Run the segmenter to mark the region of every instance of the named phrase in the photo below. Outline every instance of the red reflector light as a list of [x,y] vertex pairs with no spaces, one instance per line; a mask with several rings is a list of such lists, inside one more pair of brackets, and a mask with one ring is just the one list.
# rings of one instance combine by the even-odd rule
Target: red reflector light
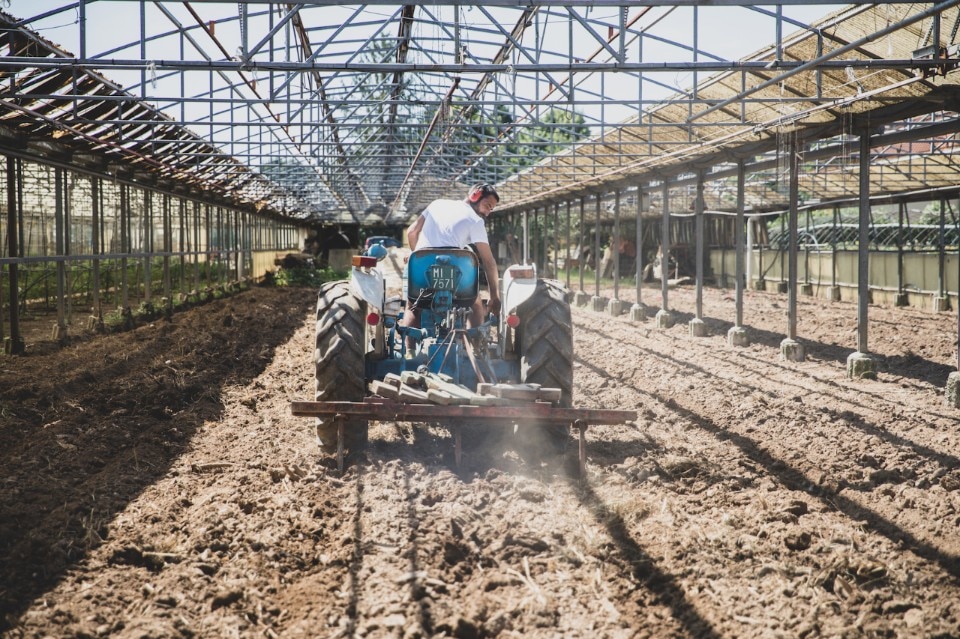
[[514,329],[518,327],[520,323],[520,317],[514,314],[509,314],[506,320],[506,323],[509,327]]
[[352,266],[356,267],[365,268],[371,268],[377,266],[377,258],[369,256],[354,255],[352,258]]
[[379,323],[380,317],[376,312],[371,312],[366,316],[366,320],[369,325],[375,326]]

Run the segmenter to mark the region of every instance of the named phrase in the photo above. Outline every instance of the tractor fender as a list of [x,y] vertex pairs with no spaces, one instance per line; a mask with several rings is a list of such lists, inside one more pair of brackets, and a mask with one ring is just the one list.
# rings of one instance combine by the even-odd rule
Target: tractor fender
[[377,309],[382,315],[385,305],[385,287],[383,273],[377,268],[366,268],[353,266],[351,275],[350,286],[354,294],[365,301],[371,309]]
[[510,314],[515,313],[518,307],[535,293],[538,281],[535,265],[512,265],[506,268],[501,283],[501,307],[499,331],[503,339],[503,351],[505,356],[515,352],[516,345],[513,338],[513,331],[509,326],[506,321]]
[[532,296],[536,290],[537,282],[536,266],[532,265],[511,265],[505,270],[501,286],[502,316],[515,311],[517,307]]

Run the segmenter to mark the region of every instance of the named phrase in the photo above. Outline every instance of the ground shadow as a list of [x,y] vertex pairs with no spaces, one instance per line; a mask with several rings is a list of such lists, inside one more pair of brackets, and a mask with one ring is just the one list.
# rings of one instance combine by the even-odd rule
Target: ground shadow
[[[285,343],[303,324],[315,301],[315,291],[304,289],[278,289],[269,293],[258,292],[257,305],[249,305],[242,294],[179,314],[169,321],[83,343],[57,352],[3,360],[0,375],[0,409],[5,417],[0,432],[0,464],[4,469],[4,481],[0,488],[0,631],[10,627],[33,600],[55,585],[68,569],[109,536],[112,519],[149,486],[164,476],[204,422],[217,419],[223,413],[222,394],[225,385],[248,384],[268,366],[275,348]],[[127,563],[139,561],[136,552],[120,558]]]

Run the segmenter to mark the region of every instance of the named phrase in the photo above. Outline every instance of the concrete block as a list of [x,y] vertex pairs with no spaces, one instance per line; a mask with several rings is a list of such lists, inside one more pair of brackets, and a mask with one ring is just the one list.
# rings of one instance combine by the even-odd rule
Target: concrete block
[[933,300],[933,308],[935,312],[942,312],[950,310],[949,298],[947,297],[936,296]]
[[601,296],[592,296],[591,301],[592,309],[596,312],[605,312],[607,308],[608,298]]
[[898,293],[895,300],[895,306],[900,307],[905,307],[909,306],[909,294],[905,292],[901,293]]
[[778,293],[784,294],[789,291],[789,282],[782,281],[777,283],[777,289]]
[[656,313],[655,319],[656,327],[661,329],[665,329],[670,328],[673,324],[673,319],[669,311],[667,311],[662,309]]
[[618,299],[611,299],[608,303],[606,308],[606,312],[610,315],[614,317],[618,317],[622,314],[623,310],[623,302]]
[[876,360],[868,354],[861,352],[855,352],[847,357],[847,376],[851,379],[877,379],[876,368]]
[[837,286],[830,286],[830,300],[836,302],[841,301],[841,287]]
[[4,337],[4,353],[10,355],[18,355],[25,352],[25,342],[21,339],[15,339],[11,337]]
[[960,372],[953,372],[948,375],[946,386],[946,398],[948,406],[954,408],[960,408]]
[[814,287],[812,283],[803,283],[800,288],[800,294],[807,296],[813,296]]
[[66,324],[62,324],[55,322],[52,327],[51,335],[51,339],[55,341],[60,342],[65,341],[68,337],[68,328]]
[[575,293],[574,298],[574,303],[579,307],[585,307],[589,303],[591,296],[584,291],[580,290]]
[[727,337],[728,345],[743,347],[749,346],[750,342],[749,334],[745,328],[737,326],[735,326],[728,330]]
[[759,279],[753,283],[753,288],[758,291],[766,291],[766,283],[764,279]]
[[691,337],[703,337],[708,335],[707,327],[703,320],[698,318],[693,318],[688,324],[688,332]]
[[780,360],[787,361],[800,362],[805,360],[805,353],[803,345],[796,341],[786,337],[781,343],[780,348]]
[[633,304],[630,308],[630,317],[631,321],[639,322],[647,320],[647,314],[646,307],[640,304]]

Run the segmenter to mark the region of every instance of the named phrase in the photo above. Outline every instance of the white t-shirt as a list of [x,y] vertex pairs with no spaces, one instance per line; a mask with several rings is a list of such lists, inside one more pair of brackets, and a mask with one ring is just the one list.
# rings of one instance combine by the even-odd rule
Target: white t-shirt
[[430,203],[421,214],[425,219],[417,243],[416,249],[428,248],[449,247],[463,248],[475,242],[489,243],[484,221],[467,202],[460,200],[451,200],[439,199]]

